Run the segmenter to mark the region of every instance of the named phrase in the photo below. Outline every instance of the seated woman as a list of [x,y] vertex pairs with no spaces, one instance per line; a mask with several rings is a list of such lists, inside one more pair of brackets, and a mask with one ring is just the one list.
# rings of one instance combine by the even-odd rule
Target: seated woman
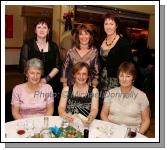
[[28,60],[25,67],[25,71],[24,72],[27,78],[27,82],[22,84],[16,85],[13,90],[11,103],[12,105],[12,114],[14,118],[15,119],[19,119],[23,118],[39,116],[46,115],[53,115],[54,107],[54,102],[53,91],[51,86],[47,84],[43,84],[39,81],[41,81],[41,77],[43,74],[43,64],[41,60],[36,58],[34,58],[29,60]]
[[85,125],[89,125],[93,120],[96,116],[98,111],[98,100],[99,96],[98,89],[96,88],[94,88],[88,85],[89,69],[89,67],[87,63],[83,62],[78,62],[73,66],[73,70],[72,70],[74,81],[74,85],[69,86],[65,86],[62,91],[61,98],[59,103],[58,112],[59,110],[59,115],[70,121],[73,121],[74,117],[73,114],[79,114],[79,113],[85,116],[87,118],[83,121]]
[[137,128],[138,132],[142,134],[146,132],[149,127],[150,121],[149,110],[150,112],[149,106],[149,102],[145,93],[134,87],[133,84],[135,80],[136,76],[136,72],[135,67],[133,63],[125,62],[124,62],[119,66],[118,71],[118,77],[120,85],[120,87],[118,87],[111,89],[106,93],[101,113],[101,119],[105,121],[109,121],[117,124],[124,125],[131,128]]

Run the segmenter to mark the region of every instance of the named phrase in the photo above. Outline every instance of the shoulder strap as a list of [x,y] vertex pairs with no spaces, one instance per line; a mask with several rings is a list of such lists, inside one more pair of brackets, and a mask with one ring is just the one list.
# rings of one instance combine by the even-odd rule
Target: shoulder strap
[[71,85],[70,87],[69,85],[68,95],[68,99],[72,97],[73,87],[73,85]]
[[89,86],[88,92],[86,98],[87,96],[87,101],[89,99],[90,101],[93,93],[91,92],[93,91],[93,87],[91,86]]

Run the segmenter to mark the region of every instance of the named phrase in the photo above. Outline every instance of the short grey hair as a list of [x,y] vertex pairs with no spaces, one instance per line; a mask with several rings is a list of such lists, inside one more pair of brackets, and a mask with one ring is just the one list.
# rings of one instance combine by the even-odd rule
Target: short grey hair
[[44,67],[43,63],[40,59],[36,58],[31,58],[33,59],[28,60],[25,66],[24,73],[27,74],[27,72],[31,66],[32,67],[42,70],[41,71],[42,76],[44,73]]

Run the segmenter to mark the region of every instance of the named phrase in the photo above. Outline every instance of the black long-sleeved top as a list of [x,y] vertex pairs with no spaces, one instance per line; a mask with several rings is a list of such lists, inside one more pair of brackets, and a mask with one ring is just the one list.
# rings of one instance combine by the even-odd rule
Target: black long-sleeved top
[[105,66],[107,69],[107,73],[108,77],[117,77],[117,71],[120,64],[125,61],[132,61],[132,57],[131,50],[129,42],[126,38],[120,36],[119,40],[117,42],[113,48],[111,49],[110,50],[106,59],[102,59],[103,56],[101,56],[101,68],[102,70]]
[[[32,58],[38,58],[42,60],[44,64],[44,76],[47,76],[51,71],[54,68],[60,69],[60,59],[59,50],[57,44],[51,41],[49,41],[48,48],[48,52],[41,52],[38,47],[36,43],[35,39],[31,39],[31,40],[25,42],[22,47],[21,50],[20,55],[19,66],[20,64],[20,68],[23,72],[26,63],[27,61],[28,60]],[[52,87],[54,86],[56,77],[55,77],[48,83],[52,85]],[[54,91],[54,88],[53,89]]]

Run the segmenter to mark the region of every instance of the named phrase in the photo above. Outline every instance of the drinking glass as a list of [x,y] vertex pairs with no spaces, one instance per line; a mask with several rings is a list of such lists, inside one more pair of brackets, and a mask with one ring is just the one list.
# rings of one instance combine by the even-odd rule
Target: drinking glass
[[66,129],[69,125],[69,121],[64,118],[62,118],[61,129],[62,127],[62,132],[61,136],[64,137],[66,137]]
[[34,121],[32,120],[27,120],[26,123],[26,129],[28,133],[28,137],[32,137],[34,134]]
[[44,117],[44,129],[48,129],[49,125],[49,118],[45,116]]
[[62,128],[64,129],[68,127],[69,125],[69,121],[63,118],[62,123]]
[[40,133],[42,129],[39,127],[35,127],[34,130],[34,136],[32,137],[36,138],[40,138]]
[[136,137],[137,133],[137,128],[129,128],[128,131],[128,136],[129,138],[133,138]]
[[45,129],[41,131],[40,136],[42,138],[51,138],[52,137],[51,132],[50,130],[46,129]]
[[19,137],[23,137],[23,135],[24,135],[26,131],[25,130],[25,125],[24,121],[18,121],[17,123],[17,127],[16,131],[19,136]]

